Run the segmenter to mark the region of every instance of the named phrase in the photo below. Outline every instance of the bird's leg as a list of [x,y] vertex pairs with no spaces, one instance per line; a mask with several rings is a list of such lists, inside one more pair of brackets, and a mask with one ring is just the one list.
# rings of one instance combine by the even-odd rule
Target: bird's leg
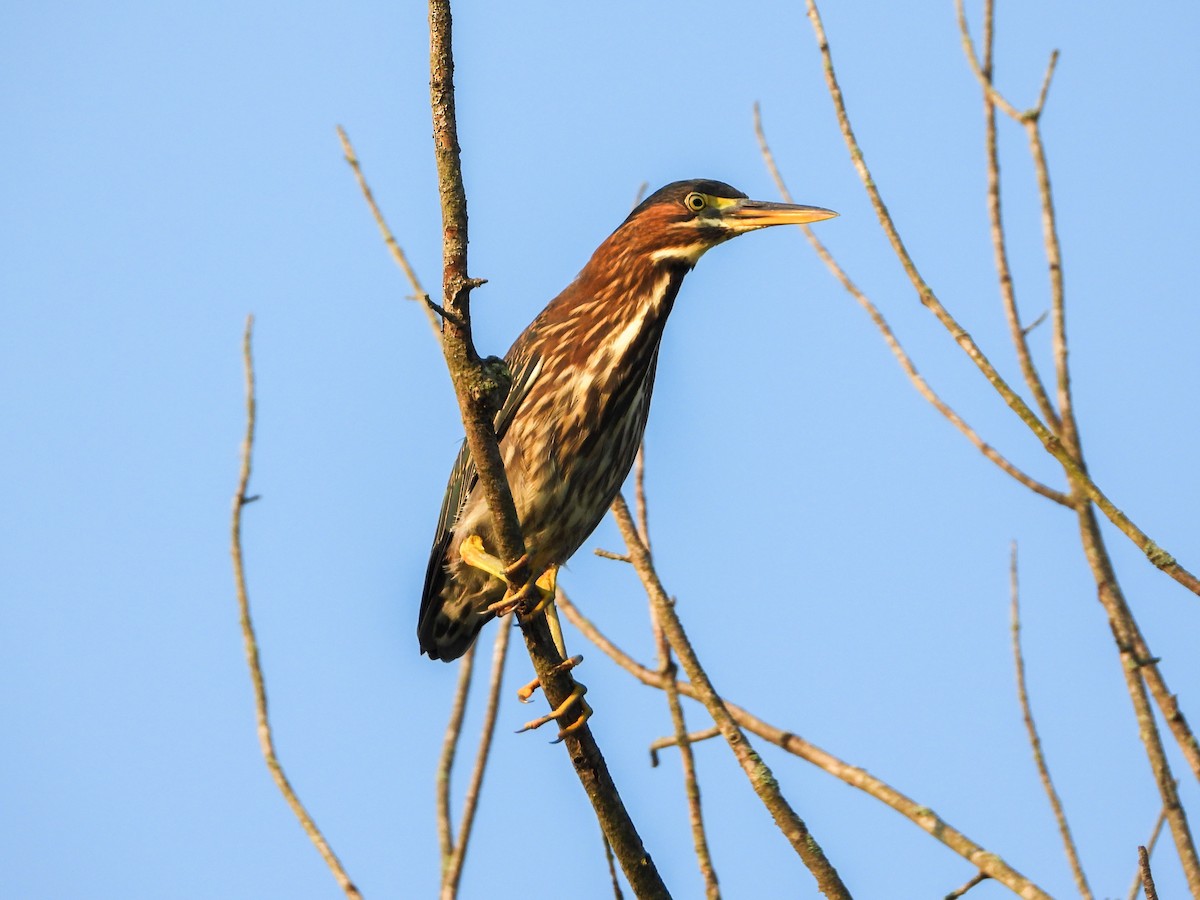
[[[556,606],[553,601],[556,594],[556,582],[558,566],[551,568],[539,578],[537,584],[542,594],[542,600],[529,616],[540,610],[544,611],[549,629],[557,649],[565,661],[557,667],[557,671],[568,671],[581,663],[584,658],[580,655],[568,657]],[[518,698],[523,702],[528,702],[541,683],[536,678],[518,690]]]
[[539,728],[553,720],[561,721],[574,707],[578,706],[579,710],[575,719],[572,723],[561,728],[554,744],[559,742],[582,727],[591,716],[593,711],[588,703],[583,698],[587,690],[585,685],[577,683],[570,695],[556,708],[549,713],[525,724],[517,733]]
[[[488,606],[488,611],[502,617],[513,611],[530,596],[532,582],[514,590],[509,574],[519,566],[527,563],[527,558],[523,557],[512,567],[506,568],[498,557],[487,552],[484,548],[482,540],[478,535],[470,535],[460,543],[459,552],[460,558],[463,564],[482,571],[504,582],[507,588],[504,598]],[[535,609],[541,607],[540,599]]]
[[[556,580],[557,566],[551,567],[537,578],[514,590],[511,575],[515,570],[528,564],[528,557],[524,556],[510,567],[505,567],[499,558],[485,550],[481,538],[477,535],[470,535],[460,543],[459,553],[462,563],[482,571],[504,582],[507,587],[505,597],[488,607],[488,611],[502,616],[514,611],[526,600],[532,600],[536,590],[537,601],[526,615],[527,618],[544,611],[553,603]],[[555,641],[564,657],[561,644],[561,629]]]
[[[460,558],[464,564],[483,571],[504,582],[508,588],[504,597],[487,608],[500,617],[516,610],[528,599],[532,601],[535,590],[538,596],[537,603],[521,617],[527,622],[540,613],[544,614],[557,650],[564,660],[555,670],[565,672],[579,665],[584,658],[580,655],[567,657],[561,626],[554,603],[558,566],[553,566],[534,579],[514,591],[511,576],[515,570],[529,563],[525,556],[510,567],[505,567],[499,558],[485,551],[481,537],[472,535],[463,540],[459,549]],[[579,714],[574,722],[560,730],[558,741],[580,728],[592,713],[590,706],[582,699],[587,687],[578,683],[568,698],[549,714],[526,724],[520,731],[530,730],[563,717],[575,706],[579,705]],[[518,699],[527,703],[541,683],[536,678],[518,690]]]

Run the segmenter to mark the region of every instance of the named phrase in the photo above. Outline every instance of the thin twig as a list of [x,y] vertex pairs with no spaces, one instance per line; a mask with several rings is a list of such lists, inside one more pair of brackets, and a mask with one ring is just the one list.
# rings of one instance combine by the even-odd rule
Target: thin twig
[[606,836],[601,831],[601,836],[605,852],[606,860],[614,895],[614,900],[623,900],[623,895],[617,873],[614,857],[611,846]]
[[350,166],[366,202],[386,244],[394,260],[404,273],[414,292],[413,300],[423,300],[422,306],[436,334],[440,335],[441,328],[428,297],[406,255],[394,236],[374,198],[373,194],[365,178],[355,151],[345,130],[339,124],[337,132],[347,162]]
[[503,622],[497,631],[494,647],[490,685],[475,763],[463,804],[463,813],[458,836],[444,871],[440,900],[453,900],[457,895],[465,859],[495,730],[504,668],[509,644],[510,629]]
[[[1153,852],[1166,820],[1165,811],[1160,811],[1149,840],[1146,845],[1147,859]],[[1143,885],[1139,853],[1139,862],[1127,900],[1135,900]]]
[[459,676],[435,778],[436,794],[436,815],[441,863],[444,878],[454,852],[453,830],[450,809],[450,796],[451,776],[458,743],[462,734],[462,728],[471,681],[476,644],[473,643],[461,659],[459,666]]
[[601,548],[594,548],[593,553],[598,557],[620,562],[629,563],[631,558],[626,554],[621,554]]
[[[706,835],[694,757],[683,711],[675,684],[677,668],[672,658],[672,649],[668,639],[658,604],[653,594],[648,591],[652,630],[654,634],[660,674],[664,677],[666,699],[674,731],[674,738],[679,748],[694,849],[703,879],[707,900],[719,900],[721,894]],[[642,462],[644,446],[638,452],[635,480],[638,500],[640,538],[644,548],[646,561],[652,564],[649,546]],[[619,495],[613,506],[614,515],[620,516],[618,505],[624,506],[624,498]]]
[[[972,70],[983,89],[989,124],[989,211],[995,210],[992,218],[993,240],[1000,240],[997,250],[998,262],[1002,252],[1002,227],[999,220],[998,165],[996,157],[993,103],[1026,128],[1041,201],[1043,229],[1051,291],[1051,309],[1058,406],[1056,420],[1040,380],[1028,359],[1026,346],[1021,362],[1027,380],[1052,429],[1059,432],[1067,451],[1082,470],[1083,464],[1071,399],[1067,341],[1065,329],[1065,299],[1060,242],[1057,234],[1056,219],[1044,146],[1041,137],[1040,122],[1058,57],[1058,50],[1051,54],[1036,106],[1020,113],[995,89],[990,66],[994,24],[993,0],[985,4],[985,65],[980,64],[966,21],[963,0],[955,0],[960,36]],[[1006,295],[1005,302],[1015,345],[1021,358],[1025,338],[1016,323],[1015,301]],[[1002,290],[1006,286],[1007,262],[1000,273]],[[996,183],[996,195],[993,201],[991,187]],[[1012,281],[1009,273],[1007,287],[1011,292]]]
[[1011,629],[1018,697],[1024,722],[1035,762],[1043,788],[1051,805],[1068,860],[1081,897],[1090,900],[1093,896],[1079,858],[1078,851],[1069,827],[1061,800],[1053,784],[1031,708],[1028,692],[1020,633],[1019,590],[1017,556],[1017,546],[1015,540],[1011,546],[1010,565],[1011,613]]
[[640,536],[648,552],[653,548],[650,541],[648,522],[648,513],[645,490],[645,446],[644,441],[640,445],[635,459],[634,474],[636,519]]
[[636,526],[622,497],[618,495],[613,505],[613,513],[643,586],[653,599],[658,618],[696,693],[725,737],[752,786],[781,831],[817,881],[819,889],[830,899],[851,897],[836,871],[804,823],[780,792],[778,783],[730,714],[702,668],[638,535]]
[[250,477],[256,419],[255,379],[252,352],[253,316],[247,316],[243,339],[243,359],[245,374],[246,408],[246,429],[241,449],[241,464],[238,482],[232,505],[231,551],[242,635],[255,698],[257,733],[262,754],[275,784],[348,898],[360,898],[360,894],[290,783],[277,756],[268,714],[267,696],[256,637],[250,611],[241,539],[241,519],[243,507],[250,501],[247,492]]
[[[480,359],[471,336],[469,296],[472,289],[483,283],[467,274],[467,213],[456,124],[453,81],[452,22],[449,0],[430,0],[430,91],[435,156],[442,210],[443,254],[443,306],[456,318],[443,321],[443,348],[459,404],[471,458],[476,468],[478,483],[491,515],[496,551],[513,583],[525,585],[533,581],[516,510],[493,428],[498,403],[504,392],[497,368]],[[564,740],[569,757],[630,884],[638,897],[668,897],[668,892],[621,799],[589,727],[584,722]],[[579,691],[556,646],[544,615],[519,617],[523,636],[546,700],[556,709]]]
[[[1014,282],[1008,260],[1006,240],[1001,211],[1001,198],[995,102],[992,92],[983,90],[986,135],[988,212],[995,262],[1003,306],[1021,371],[1049,428],[1056,433],[1061,432],[1061,423],[1033,362],[1026,337],[1033,326],[1022,328],[1016,302]],[[987,83],[991,85],[994,38],[994,0],[985,0],[983,49],[984,57],[982,72]],[[961,36],[969,51],[973,53],[962,7],[962,0],[957,0],[958,17]]]
[[[986,458],[1027,488],[1061,505],[1071,506],[1071,500],[1067,495],[1040,482],[1023,472],[982,439],[977,432],[930,387],[896,337],[879,309],[851,279],[809,226],[800,226],[810,244],[827,267],[870,317],[911,382],[918,392],[975,446]],[[759,104],[754,104],[754,127],[764,161],[782,197],[788,202],[794,202],[777,166],[763,129]]]
[[[927,807],[919,804],[861,768],[854,767],[793,733],[773,726],[727,699],[722,704],[738,725],[788,752],[813,764],[847,784],[868,794],[901,814],[976,867],[1026,900],[1051,900],[1046,892],[1008,865],[1002,858],[972,841]],[[643,684],[665,690],[664,680],[660,674],[636,661],[613,643],[570,600],[559,585],[557,605],[563,613],[591,642]],[[676,687],[681,694],[699,700],[699,691],[687,681],[676,681]]]
[[957,900],[963,896],[974,887],[991,877],[982,872],[979,872],[956,890],[952,891],[945,896],[945,900]]
[[[659,751],[674,746],[683,746],[678,735],[671,735],[656,739],[648,746],[652,767],[657,767],[659,763]],[[691,732],[686,735],[686,743],[690,745],[721,736],[719,727],[713,726],[700,731]],[[665,689],[669,690],[671,685],[665,685]]]
[[[1081,472],[1086,470],[1071,398],[1065,320],[1061,249],[1057,235],[1056,215],[1039,124],[1058,57],[1057,50],[1051,56],[1035,108],[1014,118],[1026,129],[1035,166],[1042,210],[1043,232],[1051,284],[1055,363],[1061,420],[1056,420],[1064,448]],[[1176,697],[1170,692],[1135,620],[1119,589],[1099,591],[1115,633],[1123,633],[1147,685],[1196,777],[1200,780],[1200,745],[1185,720]],[[967,27],[961,0],[955,0],[961,37],[973,71],[983,87],[986,109],[997,95],[992,80],[991,62],[994,25],[993,0],[986,0],[984,11],[984,62],[980,67]],[[1105,543],[1091,516],[1078,509],[1081,530],[1097,584],[1116,583]],[[988,116],[989,191],[998,190],[998,164],[995,160],[994,113]],[[1021,356],[1024,336],[1046,316],[1045,312],[1013,340]],[[1045,391],[1039,379],[1030,385],[1042,405]],[[998,195],[995,199],[997,210],[992,220],[994,237],[999,229]],[[1089,486],[1072,476],[1077,491],[1086,493]],[[1002,287],[1006,270],[1000,269]],[[1044,408],[1051,406],[1047,398]]]
[[877,217],[894,251],[921,301],[936,317],[1013,411],[1039,439],[1045,448],[1067,471],[1068,476],[1147,557],[1151,563],[1196,594],[1200,596],[1200,579],[1179,564],[1172,555],[1158,545],[1120,510],[1112,502],[1088,476],[1059,437],[1053,434],[1017,393],[1006,382],[969,334],[947,310],[919,272],[903,241],[874,181],[853,131],[833,65],[831,52],[815,0],[806,0],[806,6],[822,59],[825,78],[842,134],[854,166],[867,193]]
[[1151,870],[1149,856],[1147,848],[1139,845],[1138,850],[1139,868],[1144,892],[1146,900],[1158,900],[1158,897]]

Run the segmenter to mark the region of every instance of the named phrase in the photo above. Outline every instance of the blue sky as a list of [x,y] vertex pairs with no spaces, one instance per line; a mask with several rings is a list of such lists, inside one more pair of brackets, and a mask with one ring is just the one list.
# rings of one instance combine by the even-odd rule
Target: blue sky
[[[245,314],[255,313],[260,421],[246,539],[249,579],[280,755],[298,789],[367,897],[431,896],[438,879],[432,779],[456,670],[418,656],[414,627],[429,540],[461,428],[436,342],[377,235],[339,150],[334,125],[347,127],[383,209],[428,287],[439,284],[440,236],[429,119],[426,14],[423,4],[158,4],[8,6],[0,16],[4,169],[0,410],[7,425],[0,603],[4,897],[334,897],[337,889],[275,791],[258,754],[228,558],[228,516],[243,420],[239,339]],[[1036,717],[1096,893],[1123,896],[1159,807],[1108,634],[1069,515],[1001,475],[914,393],[868,321],[793,232],[777,228],[714,250],[687,281],[666,335],[646,446],[652,530],[659,569],[719,690],[773,722],[892,783],[1058,896],[1073,890],[1014,702],[1007,616],[1009,542],[1019,542],[1028,672]],[[1058,487],[1060,474],[913,296],[875,223],[840,142],[801,4],[461,5],[456,20],[458,111],[470,208],[477,344],[499,354],[626,213],[640,184],[710,176],[774,200],[750,125],[755,100],[796,199],[840,211],[820,234],[882,309],[934,387],[1015,463]],[[999,10],[999,84],[1020,107],[1033,102],[1050,49],[1063,51],[1044,124],[1063,240],[1077,406],[1092,473],[1114,501],[1193,572],[1200,567],[1195,271],[1198,12],[1194,5],[1058,7],[1017,2]],[[997,297],[986,228],[980,104],[947,3],[824,10],[844,91],[868,160],[925,276],[1007,376],[1018,378]],[[560,747],[510,731],[530,716],[511,696],[529,664],[514,652],[462,895],[514,898],[575,873],[580,897],[609,897],[596,825]],[[967,863],[882,806],[798,760],[761,746],[783,787],[858,897],[941,896],[972,876]],[[568,646],[583,653],[596,734],[648,846],[677,897],[699,893],[676,759],[650,770],[645,745],[670,729],[665,704],[568,631]],[[723,745],[696,748],[717,871],[728,896],[816,896],[811,880],[763,812]],[[1192,722],[1200,685],[1200,604],[1108,528],[1117,574]],[[631,654],[652,659],[645,600],[628,568],[592,557],[590,547],[620,548],[606,521],[561,578],[573,598]],[[1037,209],[1022,133],[1005,122],[1001,144],[1012,257],[1027,321],[1048,304]],[[1187,890],[1165,838],[1155,863],[1163,897]],[[1170,747],[1186,805],[1200,809],[1197,786]],[[549,815],[560,839],[551,852],[537,838]],[[1049,331],[1032,336],[1038,362],[1049,363]]]

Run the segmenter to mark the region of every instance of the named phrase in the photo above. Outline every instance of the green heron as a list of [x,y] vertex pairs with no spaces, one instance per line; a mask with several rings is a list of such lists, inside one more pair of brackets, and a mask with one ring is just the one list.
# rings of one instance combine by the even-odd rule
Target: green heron
[[[631,468],[646,425],[661,336],[684,277],[707,250],[741,234],[770,225],[811,223],[837,215],[823,208],[748,200],[745,194],[716,180],[675,181],[651,195],[603,242],[577,277],[540,313],[510,348],[505,360],[512,376],[511,390],[495,421],[495,430],[527,547],[529,564],[545,596],[552,600],[554,575],[599,524]],[[465,653],[483,625],[503,609],[507,586],[499,562],[485,551],[492,541],[491,518],[465,442],[452,470],[441,509],[427,571],[417,630],[422,651],[434,659],[453,660]]]

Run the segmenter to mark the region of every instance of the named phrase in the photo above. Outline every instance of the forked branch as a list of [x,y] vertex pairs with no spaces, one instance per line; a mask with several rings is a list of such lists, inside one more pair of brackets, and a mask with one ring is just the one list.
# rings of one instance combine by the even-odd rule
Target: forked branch
[[1150,562],[1193,592],[1200,595],[1200,579],[1178,563],[1172,555],[1158,545],[1117,507],[1089,477],[1064,440],[1050,430],[1005,380],[969,334],[944,306],[920,273],[907,249],[874,181],[852,128],[834,68],[829,44],[815,0],[806,0],[807,9],[822,59],[827,88],[833,102],[838,123],[852,161],[885,234],[923,305],[931,311],[1006,403],[1042,443],[1048,453],[1062,465],[1070,480],[1146,555]]

